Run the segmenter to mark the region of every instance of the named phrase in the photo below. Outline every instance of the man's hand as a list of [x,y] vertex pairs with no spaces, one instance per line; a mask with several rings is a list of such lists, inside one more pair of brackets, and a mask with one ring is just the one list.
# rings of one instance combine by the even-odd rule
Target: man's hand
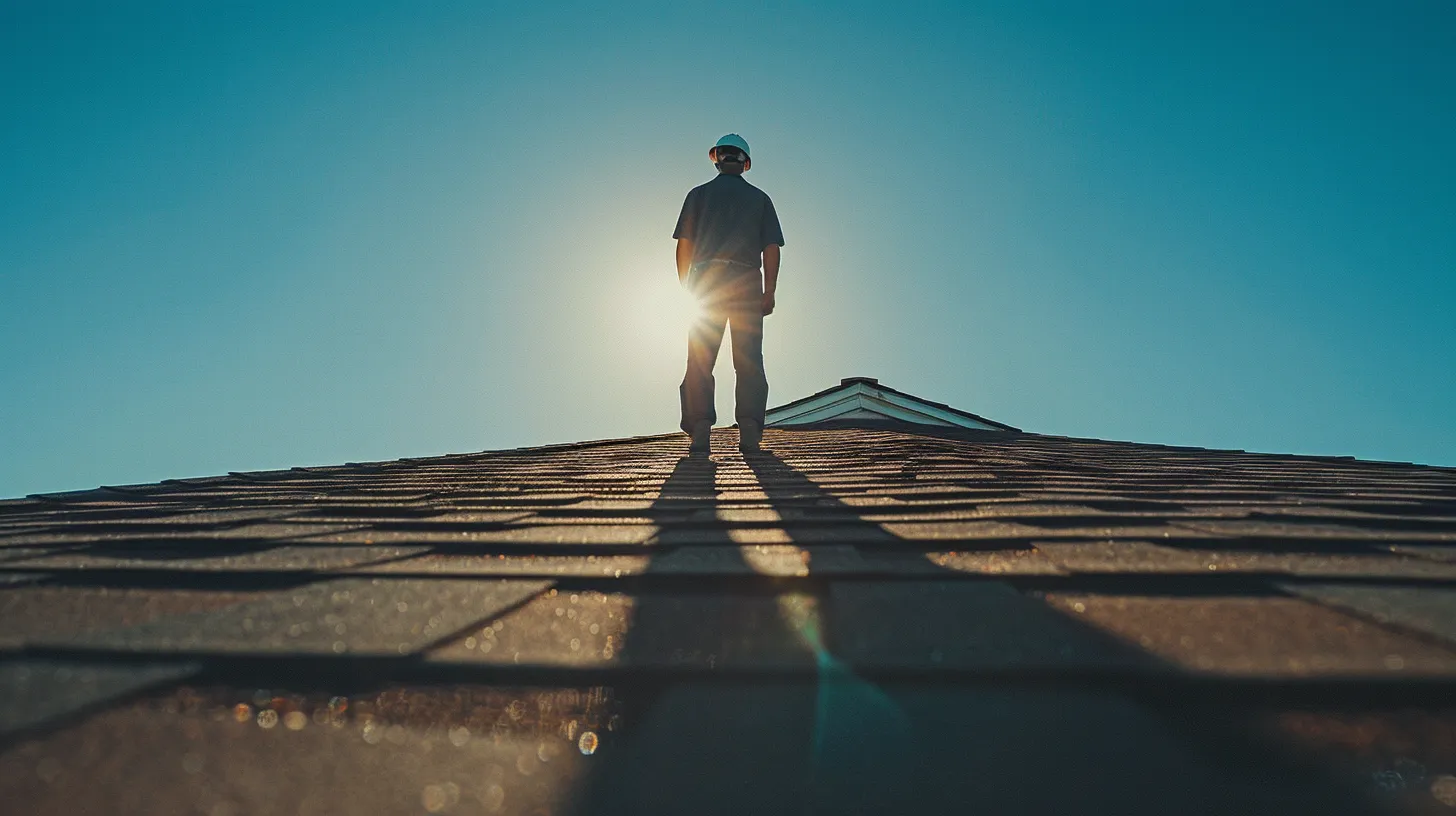
[[771,291],[765,293],[763,297],[762,313],[765,316],[771,315],[774,311],[775,307],[775,293]]

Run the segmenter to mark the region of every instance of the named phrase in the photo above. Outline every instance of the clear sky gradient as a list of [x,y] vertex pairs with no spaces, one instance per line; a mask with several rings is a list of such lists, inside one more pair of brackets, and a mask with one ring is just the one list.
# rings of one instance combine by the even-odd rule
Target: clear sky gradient
[[[787,239],[777,311],[765,328],[772,405],[860,376],[1033,431],[1111,439],[1456,464],[1456,3],[1006,3],[618,4],[107,2],[0,1],[0,496],[257,469],[383,459],[674,431],[685,341],[676,309],[672,230],[685,191],[713,176],[705,151],[725,131],[743,134],[755,152],[748,179],[774,197]],[[718,366],[720,417],[732,417],[727,354]]]

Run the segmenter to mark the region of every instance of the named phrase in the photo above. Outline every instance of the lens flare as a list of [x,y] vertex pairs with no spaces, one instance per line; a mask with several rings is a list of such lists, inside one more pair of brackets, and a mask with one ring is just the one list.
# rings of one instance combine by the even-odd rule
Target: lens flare
[[628,285],[621,287],[612,309],[604,310],[613,340],[604,352],[638,367],[638,371],[651,370],[651,376],[666,381],[682,377],[683,351],[688,335],[706,316],[704,305],[679,282],[674,270],[660,266],[649,273],[640,271],[642,267],[631,267],[633,271],[622,274],[633,279]]
[[705,317],[706,311],[701,300],[685,288],[681,288],[677,291],[676,306],[678,322],[685,327],[691,326]]

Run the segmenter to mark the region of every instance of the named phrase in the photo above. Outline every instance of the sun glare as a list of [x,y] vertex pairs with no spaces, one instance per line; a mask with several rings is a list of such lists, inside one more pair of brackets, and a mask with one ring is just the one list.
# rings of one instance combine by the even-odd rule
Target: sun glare
[[705,313],[700,301],[670,278],[662,281],[654,281],[643,289],[638,300],[638,320],[645,326],[649,326],[654,330],[669,330],[675,334],[685,331],[696,321],[702,318]]
[[664,360],[671,359],[676,367],[690,327],[704,316],[704,310],[700,302],[679,285],[675,277],[670,270],[666,275],[638,277],[639,284],[624,292],[623,313],[631,317],[623,326],[629,331],[623,337],[632,347],[651,357],[662,355]]
[[678,287],[674,290],[676,303],[677,323],[686,329],[705,316],[705,310],[701,301],[691,293],[682,287]]

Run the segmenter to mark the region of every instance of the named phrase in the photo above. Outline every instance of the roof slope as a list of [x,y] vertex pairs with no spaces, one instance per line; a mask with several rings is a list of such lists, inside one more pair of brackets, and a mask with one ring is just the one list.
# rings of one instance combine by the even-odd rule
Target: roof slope
[[1456,714],[1456,470],[1405,465],[1154,446],[959,429],[768,430],[764,457],[742,458],[731,430],[715,430],[715,458],[686,458],[682,435],[115,487],[0,503],[0,799],[29,812],[609,812],[1016,812],[1337,813],[1428,812],[1456,799]]

